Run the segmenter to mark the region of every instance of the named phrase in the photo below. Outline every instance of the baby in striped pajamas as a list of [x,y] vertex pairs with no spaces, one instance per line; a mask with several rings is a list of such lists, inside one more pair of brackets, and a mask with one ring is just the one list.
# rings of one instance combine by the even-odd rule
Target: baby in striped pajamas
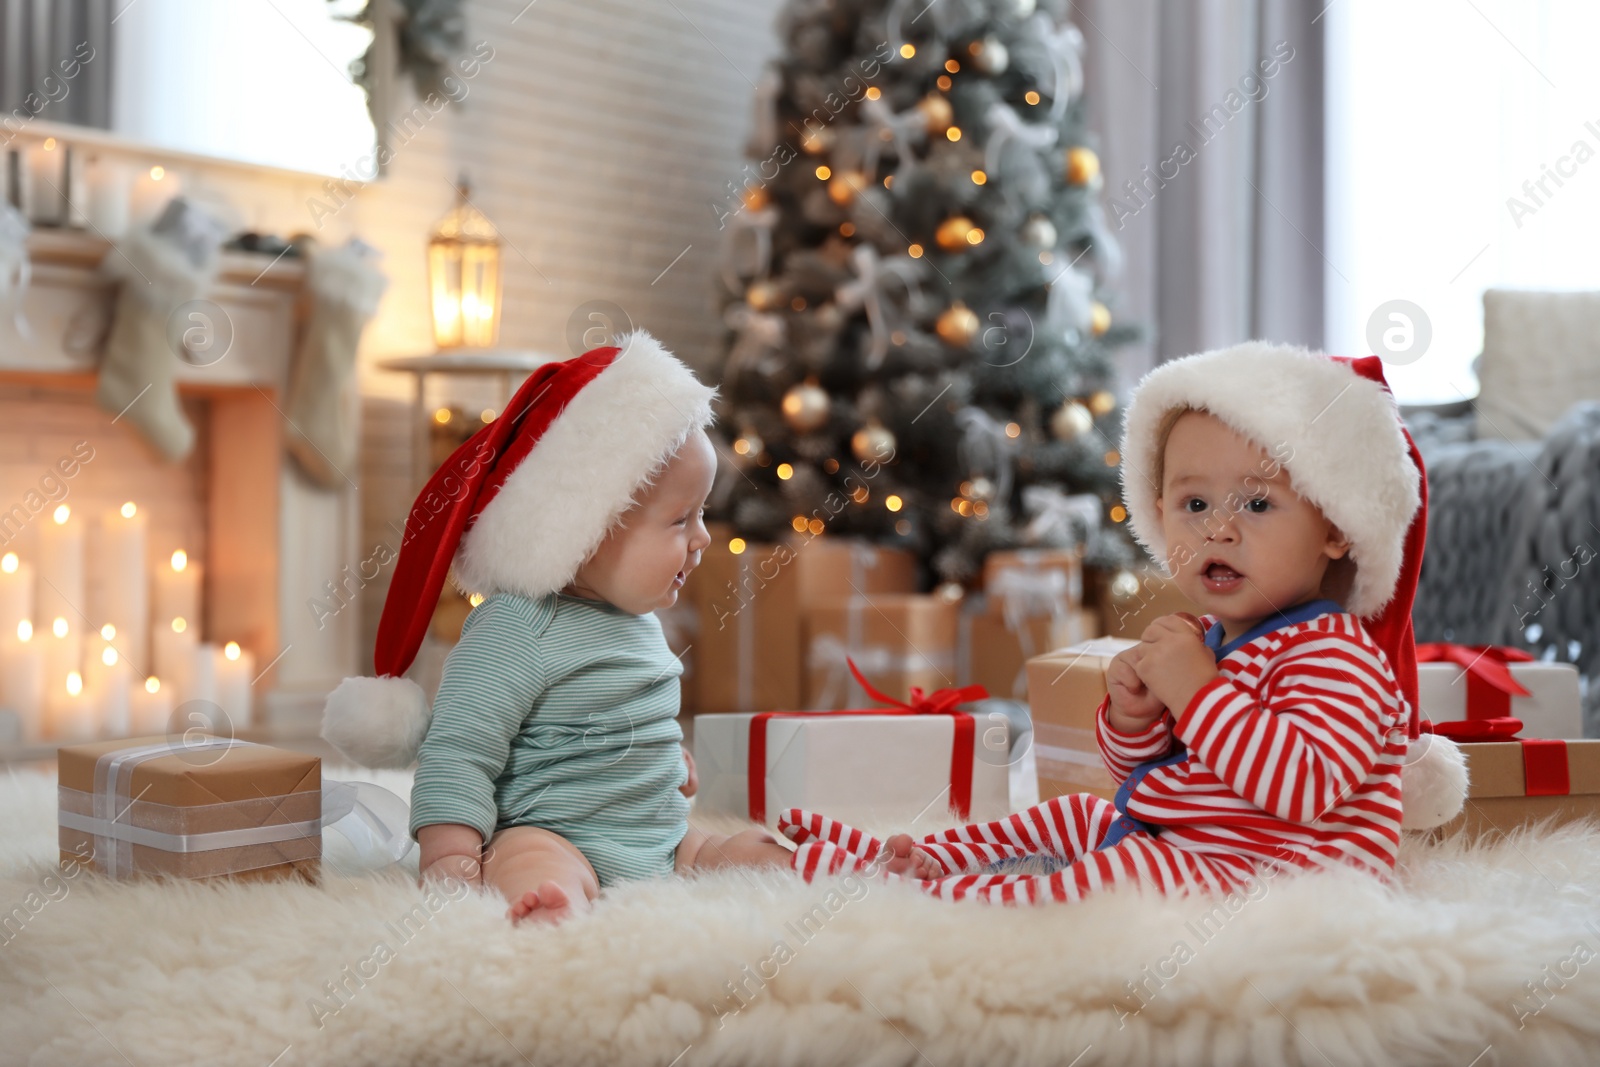
[[876,866],[919,882],[933,896],[1003,902],[1073,901],[1107,887],[1136,882],[1168,893],[1237,891],[1265,870],[1350,865],[1384,879],[1394,868],[1401,824],[1401,770],[1417,723],[1409,618],[1421,545],[1420,460],[1400,427],[1387,389],[1343,361],[1299,350],[1255,345],[1173,361],[1148,375],[1130,404],[1123,447],[1125,496],[1138,538],[1170,567],[1179,589],[1207,612],[1159,617],[1106,670],[1108,694],[1097,709],[1097,739],[1104,762],[1120,785],[1115,802],[1086,794],[1063,796],[996,822],[880,841],[821,816],[794,808],[780,818],[780,830],[800,845],[793,864],[805,876]]

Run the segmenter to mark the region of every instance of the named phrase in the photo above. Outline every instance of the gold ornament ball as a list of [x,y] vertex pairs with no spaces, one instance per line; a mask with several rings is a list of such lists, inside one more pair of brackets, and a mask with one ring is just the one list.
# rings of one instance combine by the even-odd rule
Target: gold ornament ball
[[1066,153],[1066,180],[1072,185],[1086,185],[1093,181],[1100,173],[1100,162],[1097,155],[1093,150],[1083,146],[1074,146]]
[[1096,301],[1092,304],[1091,315],[1091,326],[1092,332],[1096,337],[1101,336],[1111,327],[1112,317],[1110,310],[1102,302]]
[[1022,241],[1030,247],[1042,250],[1054,250],[1059,236],[1056,227],[1048,217],[1041,215],[1034,215],[1023,224],[1020,234]]
[[753,308],[760,311],[770,310],[778,305],[781,301],[781,295],[775,286],[768,282],[756,282],[747,289],[746,298],[747,303]]
[[975,228],[971,219],[964,216],[955,216],[947,219],[939,225],[935,237],[937,244],[947,252],[958,252],[966,250],[969,246],[968,236]]
[[828,151],[833,146],[835,139],[834,131],[827,127],[821,127],[809,132],[802,140],[801,147],[807,154],[818,155]]
[[1076,400],[1065,402],[1054,414],[1051,420],[1051,431],[1059,439],[1065,441],[1073,440],[1090,430],[1093,424],[1093,416],[1089,409]]
[[1109,413],[1116,407],[1116,400],[1114,394],[1106,390],[1102,390],[1093,394],[1090,398],[1088,407],[1096,415],[1104,415]]
[[770,196],[765,186],[754,186],[746,189],[741,198],[745,208],[752,212],[757,212],[762,210],[770,204]]
[[880,424],[873,423],[859,429],[852,435],[851,442],[852,453],[859,462],[883,462],[893,455],[897,443],[893,432]]
[[859,171],[848,171],[839,173],[830,179],[827,189],[830,199],[839,206],[848,206],[867,182],[863,173]]
[[953,109],[947,98],[938,93],[930,93],[917,103],[917,110],[922,114],[927,132],[931,134],[943,134],[953,123]]
[[941,313],[936,322],[936,331],[939,337],[952,347],[959,348],[967,348],[979,330],[980,322],[978,316],[963,304],[956,303]]
[[983,38],[981,42],[975,42],[976,48],[969,48],[975,66],[981,73],[993,77],[1003,74],[1009,66],[1009,52],[1006,46],[997,38],[991,35]]
[[828,393],[815,383],[808,381],[790,388],[782,399],[781,408],[786,421],[797,432],[810,432],[819,428],[827,422],[831,405]]

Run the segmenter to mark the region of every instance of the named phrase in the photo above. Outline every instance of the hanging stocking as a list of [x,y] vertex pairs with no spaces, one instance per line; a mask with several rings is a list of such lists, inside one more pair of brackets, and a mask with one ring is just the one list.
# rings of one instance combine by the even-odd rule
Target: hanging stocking
[[99,405],[129,423],[169,460],[180,461],[191,451],[196,434],[180,408],[174,377],[176,353],[169,332],[169,322],[181,306],[206,293],[217,273],[223,225],[180,197],[171,202],[151,229],[134,229],[103,261],[102,269],[122,281],[101,367],[97,395]]
[[286,446],[308,476],[323,488],[333,489],[348,481],[346,473],[356,463],[358,447],[358,403],[353,373],[361,333],[375,312],[388,281],[374,265],[379,253],[356,237],[340,248],[312,255],[306,279],[310,310],[295,359],[287,406]]

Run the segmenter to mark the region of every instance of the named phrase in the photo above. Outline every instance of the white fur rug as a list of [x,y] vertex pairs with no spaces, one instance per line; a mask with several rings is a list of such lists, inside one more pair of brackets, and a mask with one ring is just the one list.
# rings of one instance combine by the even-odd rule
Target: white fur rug
[[[1582,1064],[1600,1061],[1600,830],[1569,830],[1478,847],[1408,842],[1400,890],[1337,874],[1275,880],[1229,902],[1167,901],[1128,892],[1079,905],[1020,909],[934,902],[905,887],[851,880],[809,886],[780,872],[632,885],[605,895],[594,915],[556,929],[510,926],[498,897],[424,898],[411,872],[351,877],[327,871],[324,886],[116,884],[86,873],[65,881],[56,869],[54,776],[18,772],[0,778],[0,903],[0,1063],[37,1065],[598,1064],[704,1067],[711,1065],[1247,1064]],[[406,796],[408,774],[327,768],[332,777],[368,777]]]

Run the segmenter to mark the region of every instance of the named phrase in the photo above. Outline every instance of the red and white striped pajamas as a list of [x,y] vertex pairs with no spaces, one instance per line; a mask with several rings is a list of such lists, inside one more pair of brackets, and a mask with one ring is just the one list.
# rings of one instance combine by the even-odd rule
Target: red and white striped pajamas
[[[944,875],[920,883],[932,896],[1004,903],[1073,901],[1102,888],[1135,882],[1168,893],[1227,892],[1245,885],[1261,865],[1302,868],[1350,864],[1385,879],[1394,869],[1401,814],[1400,772],[1406,751],[1409,710],[1384,654],[1352,614],[1332,613],[1265,633],[1221,658],[1218,676],[1199,689],[1177,722],[1169,712],[1141,734],[1119,734],[1106,722],[1107,699],[1099,707],[1097,736],[1104,761],[1119,784],[1141,763],[1169,756],[1176,740],[1187,748],[1187,758],[1150,770],[1129,796],[1126,815],[1163,827],[1158,836],[1137,829],[1103,851],[1095,851],[1121,814],[1111,802],[1088,794],[1064,796],[996,821],[929,834],[914,846],[934,859]],[[793,866],[805,877],[873,866],[883,842],[822,816],[792,808],[780,818],[779,830],[799,845]],[[1050,874],[985,874],[982,867],[1018,856],[1050,856],[1066,864]]]

